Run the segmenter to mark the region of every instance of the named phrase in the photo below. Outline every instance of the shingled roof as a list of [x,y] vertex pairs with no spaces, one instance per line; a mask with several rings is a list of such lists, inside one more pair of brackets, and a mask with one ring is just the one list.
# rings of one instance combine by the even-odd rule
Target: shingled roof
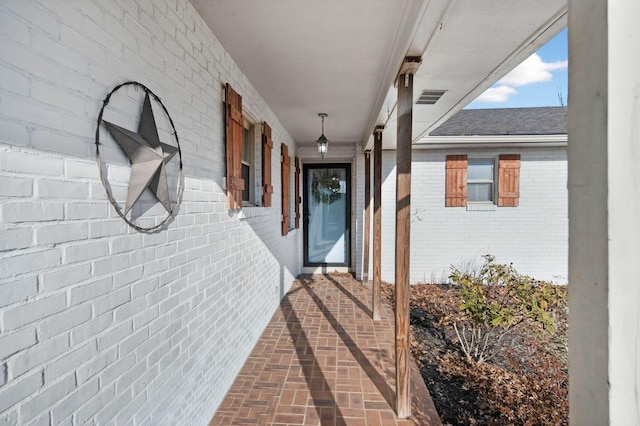
[[428,136],[464,136],[479,135],[483,136],[498,135],[552,135],[567,134],[567,128],[566,119],[567,107],[531,107],[527,108],[506,108],[461,110],[432,132]]

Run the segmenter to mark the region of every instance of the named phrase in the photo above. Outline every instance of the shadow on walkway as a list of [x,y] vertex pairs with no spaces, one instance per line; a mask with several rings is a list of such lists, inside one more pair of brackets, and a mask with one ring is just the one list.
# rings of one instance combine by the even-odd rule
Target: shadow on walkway
[[441,425],[440,421],[417,367],[412,368],[412,417],[408,419],[397,419],[393,408],[395,399],[395,378],[393,314],[388,303],[383,303],[382,320],[374,324],[371,319],[370,300],[371,286],[365,286],[346,274],[317,276],[300,276],[286,295],[253,350],[210,424],[215,425],[247,424],[276,425]]

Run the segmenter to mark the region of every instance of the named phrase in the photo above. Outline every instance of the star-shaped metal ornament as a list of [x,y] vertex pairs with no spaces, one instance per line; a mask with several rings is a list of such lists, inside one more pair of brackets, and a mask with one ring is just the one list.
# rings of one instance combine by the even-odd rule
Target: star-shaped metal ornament
[[137,133],[107,121],[103,120],[105,126],[131,162],[131,173],[124,215],[128,213],[148,187],[168,212],[172,212],[166,173],[166,166],[178,151],[177,147],[160,142],[148,91],[145,97]]

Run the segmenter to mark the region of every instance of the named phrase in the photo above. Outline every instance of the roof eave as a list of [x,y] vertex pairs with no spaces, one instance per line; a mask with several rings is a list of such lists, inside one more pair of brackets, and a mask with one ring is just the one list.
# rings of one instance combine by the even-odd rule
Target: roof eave
[[557,134],[553,135],[481,135],[469,136],[431,136],[423,137],[413,145],[414,149],[436,149],[459,148],[518,148],[533,147],[537,148],[542,147],[566,147],[568,139],[566,134]]

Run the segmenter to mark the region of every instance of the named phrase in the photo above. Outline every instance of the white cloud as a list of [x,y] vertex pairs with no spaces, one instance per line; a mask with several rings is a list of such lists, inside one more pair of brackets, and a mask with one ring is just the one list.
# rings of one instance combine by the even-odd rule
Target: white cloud
[[547,63],[542,61],[541,57],[536,53],[531,56],[524,61],[498,82],[508,86],[517,87],[534,83],[550,81],[553,76],[550,71],[565,69],[568,67],[568,61],[559,61]]
[[502,103],[507,102],[510,97],[518,93],[514,87],[518,87],[530,84],[552,81],[553,75],[551,71],[566,69],[568,66],[568,61],[544,62],[536,52],[515,68],[498,82],[498,86],[490,88],[480,95],[476,100],[477,102],[498,103]]
[[503,103],[507,101],[510,96],[517,94],[517,92],[514,88],[504,85],[499,86],[490,88],[480,95],[475,101],[481,102],[496,103]]

